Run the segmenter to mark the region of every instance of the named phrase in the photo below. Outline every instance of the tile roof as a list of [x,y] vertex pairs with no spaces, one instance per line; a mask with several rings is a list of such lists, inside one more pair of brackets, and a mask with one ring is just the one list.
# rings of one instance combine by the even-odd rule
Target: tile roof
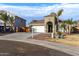
[[[39,26],[43,26],[44,24],[44,20],[33,20],[32,23],[31,21],[29,25],[31,25],[34,26],[32,25]],[[63,22],[61,21],[63,20],[59,20],[59,23]]]
[[32,25],[43,26],[44,24],[44,20],[34,20],[28,25]]

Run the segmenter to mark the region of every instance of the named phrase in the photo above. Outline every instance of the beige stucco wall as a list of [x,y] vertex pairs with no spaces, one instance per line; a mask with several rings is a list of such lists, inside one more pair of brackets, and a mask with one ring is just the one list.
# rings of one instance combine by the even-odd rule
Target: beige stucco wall
[[[44,19],[45,31],[48,32],[47,25],[48,22],[52,22],[53,27],[56,27],[55,26],[55,20],[54,16],[47,16],[49,17],[44,17]],[[56,31],[54,30],[56,29],[52,28],[52,31]]]

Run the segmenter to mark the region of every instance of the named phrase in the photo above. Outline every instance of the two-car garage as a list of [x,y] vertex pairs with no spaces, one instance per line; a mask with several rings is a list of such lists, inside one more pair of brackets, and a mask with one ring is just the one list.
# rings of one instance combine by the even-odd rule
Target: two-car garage
[[34,20],[28,25],[30,25],[31,31],[42,33],[46,32],[45,31],[44,20]]
[[32,26],[33,31],[36,32],[44,33],[45,31],[45,27],[43,26]]

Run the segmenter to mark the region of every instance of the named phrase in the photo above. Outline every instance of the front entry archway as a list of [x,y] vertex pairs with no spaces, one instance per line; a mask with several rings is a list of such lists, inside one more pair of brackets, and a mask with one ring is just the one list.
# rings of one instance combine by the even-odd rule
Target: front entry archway
[[53,26],[52,22],[47,22],[47,32],[50,33],[52,32]]

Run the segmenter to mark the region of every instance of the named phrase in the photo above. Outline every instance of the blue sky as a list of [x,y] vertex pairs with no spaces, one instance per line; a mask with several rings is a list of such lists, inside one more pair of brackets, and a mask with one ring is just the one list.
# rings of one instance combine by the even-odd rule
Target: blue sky
[[75,20],[79,20],[79,5],[77,2],[76,4],[72,3],[67,3],[69,4],[65,3],[66,4],[58,3],[0,3],[0,10],[6,10],[14,14],[23,18],[27,20],[27,25],[30,21],[35,20],[39,20],[45,18],[43,17],[51,13],[52,12],[56,12],[61,9],[64,9],[63,13],[59,18],[63,20],[70,18],[73,18]]

